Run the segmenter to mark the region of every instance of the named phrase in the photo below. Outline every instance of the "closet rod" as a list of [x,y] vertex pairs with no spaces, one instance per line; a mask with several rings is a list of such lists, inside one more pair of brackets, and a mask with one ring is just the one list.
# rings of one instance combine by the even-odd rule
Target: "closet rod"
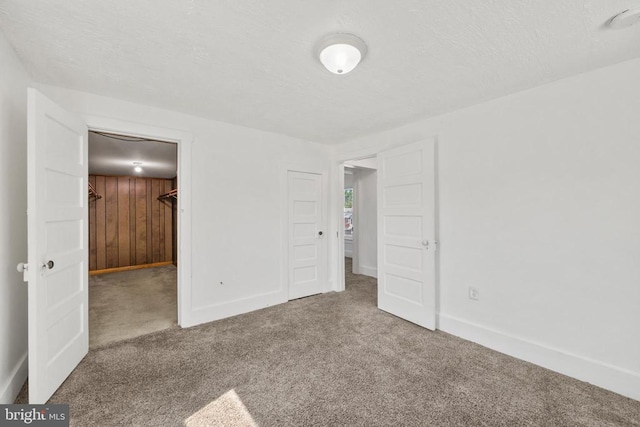
[[177,189],[173,189],[166,193],[159,196],[158,195],[158,200],[168,199],[170,198],[176,200],[177,200],[178,195],[178,191]]
[[102,196],[98,194],[93,185],[89,182],[88,185],[88,189],[89,195],[90,197],[92,196],[97,198],[95,199],[99,199],[103,197]]

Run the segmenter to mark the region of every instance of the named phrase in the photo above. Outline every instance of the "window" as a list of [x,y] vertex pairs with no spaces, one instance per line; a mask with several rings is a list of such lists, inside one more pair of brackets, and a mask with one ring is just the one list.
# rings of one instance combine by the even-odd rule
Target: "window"
[[353,237],[353,188],[346,188],[344,191],[344,229],[345,237]]

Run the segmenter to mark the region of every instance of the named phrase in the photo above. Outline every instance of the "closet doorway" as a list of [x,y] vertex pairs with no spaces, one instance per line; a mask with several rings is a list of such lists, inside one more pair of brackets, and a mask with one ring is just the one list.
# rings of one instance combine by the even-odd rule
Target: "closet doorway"
[[90,349],[172,327],[177,325],[177,263],[178,221],[177,202],[179,195],[177,189],[177,147],[175,143],[95,131],[89,131],[89,339]]

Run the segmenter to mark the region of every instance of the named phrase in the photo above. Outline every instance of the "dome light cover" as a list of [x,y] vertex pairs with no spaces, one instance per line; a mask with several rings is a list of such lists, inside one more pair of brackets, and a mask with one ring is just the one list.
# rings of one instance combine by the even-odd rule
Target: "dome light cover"
[[629,9],[622,12],[613,17],[609,22],[609,25],[613,28],[619,29],[629,27],[636,24],[640,23],[640,6],[635,8]]
[[318,54],[320,61],[328,71],[338,75],[346,74],[352,71],[360,62],[364,58],[367,51],[367,47],[363,40],[356,36],[351,34],[333,34],[322,39],[318,47]]

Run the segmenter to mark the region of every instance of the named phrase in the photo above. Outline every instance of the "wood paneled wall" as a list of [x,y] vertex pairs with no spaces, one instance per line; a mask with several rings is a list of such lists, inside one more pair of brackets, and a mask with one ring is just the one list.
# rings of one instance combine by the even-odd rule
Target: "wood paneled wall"
[[162,179],[119,176],[108,176],[90,175],[89,180],[103,198],[97,199],[90,196],[89,207],[89,270],[98,270],[170,261],[174,261],[173,203],[169,200],[158,201],[158,195],[166,193],[174,187],[171,179]]

